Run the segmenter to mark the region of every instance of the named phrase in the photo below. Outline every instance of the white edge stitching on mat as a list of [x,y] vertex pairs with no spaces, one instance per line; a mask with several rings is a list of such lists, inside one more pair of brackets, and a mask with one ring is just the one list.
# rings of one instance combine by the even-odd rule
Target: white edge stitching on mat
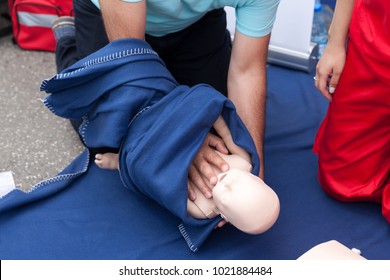
[[195,252],[199,251],[198,250],[197,246],[196,248],[192,241],[187,232],[183,224],[180,224],[178,227],[180,231],[180,232],[184,238],[188,245],[191,251]]
[[78,129],[78,132],[82,139],[86,147],[87,146],[88,146],[86,139],[86,130],[90,122],[89,121],[88,117],[85,114],[82,118],[83,122],[81,124]]
[[87,148],[87,159],[82,170],[78,172],[74,173],[64,174],[58,175],[42,181],[34,185],[28,190],[25,191],[21,189],[15,189],[12,191],[7,193],[3,196],[0,197],[0,199],[4,198],[15,190],[21,191],[25,193],[30,193],[36,190],[37,189],[42,187],[48,184],[59,181],[64,180],[70,179],[78,176],[83,173],[85,173],[88,168],[89,164],[90,153],[89,152]]
[[134,49],[125,50],[123,51],[109,54],[109,55],[98,57],[87,61],[83,63],[83,67],[66,73],[59,73],[54,76],[54,79],[60,79],[65,78],[83,70],[91,66],[99,64],[104,63],[118,59],[125,58],[130,56],[146,54],[152,54],[158,56],[156,52],[149,48],[136,48]]

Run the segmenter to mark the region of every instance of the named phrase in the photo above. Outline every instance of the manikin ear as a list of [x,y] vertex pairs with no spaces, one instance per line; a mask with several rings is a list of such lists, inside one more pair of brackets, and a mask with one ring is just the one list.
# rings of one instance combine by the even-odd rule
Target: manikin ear
[[235,144],[232,138],[232,136],[228,127],[222,116],[219,116],[215,122],[213,126],[218,135],[220,136],[226,145],[226,146],[231,154],[235,154],[241,157],[250,163],[251,163],[251,159],[249,154],[242,148]]

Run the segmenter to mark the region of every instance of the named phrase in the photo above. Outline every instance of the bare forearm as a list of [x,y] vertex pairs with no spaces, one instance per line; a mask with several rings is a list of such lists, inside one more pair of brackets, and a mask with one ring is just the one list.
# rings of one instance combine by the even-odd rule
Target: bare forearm
[[347,37],[349,30],[349,26],[355,1],[356,0],[338,0],[336,3],[333,19],[329,29],[329,44],[337,46],[345,46]]
[[237,32],[234,39],[239,39],[234,45],[228,80],[228,87],[229,97],[235,105],[239,115],[248,129],[253,139],[261,161],[260,177],[264,179],[264,152],[263,148],[264,144],[265,116],[266,84],[266,65],[269,36],[257,39],[245,37]]
[[[265,79],[257,79],[250,82],[244,82],[245,78],[242,78],[241,82],[237,81],[230,84],[229,91],[233,93],[228,96],[232,100],[236,107],[239,115],[248,129],[254,141],[256,148],[261,160],[261,171],[259,175],[263,178],[263,166],[264,153],[263,149],[265,122]],[[254,84],[260,85],[254,89]]]
[[101,0],[99,1],[107,36],[110,41],[117,39],[124,38],[133,38],[144,39],[145,33],[146,11],[146,6],[145,1],[138,2],[134,3],[127,3],[122,1],[116,0]]

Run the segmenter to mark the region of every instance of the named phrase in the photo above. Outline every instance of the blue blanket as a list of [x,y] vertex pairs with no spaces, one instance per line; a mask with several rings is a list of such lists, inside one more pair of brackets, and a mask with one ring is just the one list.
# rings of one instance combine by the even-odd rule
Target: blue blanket
[[[390,259],[390,227],[381,214],[381,206],[373,203],[343,203],[328,197],[322,190],[317,181],[317,159],[311,150],[315,134],[326,110],[327,102],[313,87],[313,75],[274,66],[269,66],[268,71],[267,114],[265,149],[265,180],[276,192],[280,198],[281,210],[279,218],[270,230],[258,236],[247,235],[228,225],[211,233],[196,253],[190,250],[177,227],[182,221],[165,207],[144,195],[125,188],[117,171],[102,170],[88,162],[89,155],[87,150],[77,158],[57,177],[38,185],[21,200],[17,191],[0,199],[0,259],[7,259],[287,259],[295,259],[312,247],[322,242],[335,239],[349,247],[359,248],[363,256],[369,259]],[[80,170],[85,171],[81,176],[76,176]]]
[[[59,116],[71,119],[83,118],[79,131],[86,147],[91,149],[105,147],[120,149],[120,166],[119,175],[125,187],[138,194],[142,194],[156,202],[181,220],[178,229],[192,251],[197,251],[222,218],[218,217],[211,219],[196,219],[187,214],[188,180],[189,166],[219,116],[223,116],[231,132],[234,142],[250,153],[252,161],[254,175],[259,173],[259,161],[255,146],[246,128],[236,113],[233,103],[210,86],[202,84],[192,87],[178,85],[167,69],[162,61],[145,41],[133,39],[121,39],[113,42],[50,79],[43,82],[41,88],[49,94],[43,101],[51,111]],[[67,176],[57,177],[56,181],[61,181],[63,186],[69,185],[75,177],[88,176],[84,174],[93,163],[89,164],[89,158],[85,157],[85,164]],[[15,191],[12,199],[3,205],[19,203],[32,195]],[[49,189],[53,184],[50,179],[44,186]]]

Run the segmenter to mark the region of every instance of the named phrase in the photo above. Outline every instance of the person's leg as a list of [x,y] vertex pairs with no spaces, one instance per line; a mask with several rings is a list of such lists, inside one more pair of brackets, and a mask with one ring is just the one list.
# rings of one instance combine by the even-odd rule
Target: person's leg
[[75,42],[74,37],[65,37],[57,40],[57,44],[60,46],[56,48],[56,55],[55,57],[56,61],[56,65],[57,71],[58,73],[78,61],[76,45]]
[[59,17],[54,23],[52,28],[57,41],[56,50],[56,61],[57,71],[59,72],[75,63],[80,59],[85,57],[94,52],[108,43],[100,11],[90,0],[74,0],[73,5],[75,17]]
[[[382,202],[383,191],[388,182],[390,166],[390,85],[385,85],[365,62],[359,51],[359,46],[351,40],[348,47],[348,54],[346,64],[332,101],[330,105],[325,119],[319,130],[315,143],[314,150],[318,155],[320,184],[328,194],[342,201],[357,201],[361,200]],[[390,207],[389,203],[390,197],[387,196],[387,207]]]
[[153,49],[158,52],[160,56],[166,64],[168,69],[180,84],[192,86],[201,83],[209,84],[225,95],[227,95],[227,76],[230,59],[231,49],[231,41],[230,34],[226,28],[226,13],[222,8],[208,13],[200,20],[184,30],[162,37],[158,37],[146,36],[146,39]]
[[56,42],[56,49],[55,56],[56,62],[57,72],[61,72],[61,71],[74,63],[78,60],[77,53],[75,38],[75,30],[74,17],[65,16],[67,17],[58,17],[53,23],[52,28]]
[[386,180],[383,187],[382,210],[382,214],[389,223],[390,223],[390,170],[389,170],[387,179]]
[[[54,23],[53,28],[54,34],[57,34],[56,60],[57,70],[59,72],[70,66],[79,60],[87,56],[108,44],[108,39],[106,35],[104,26],[100,10],[89,0],[73,0],[73,7],[75,16],[73,25],[74,29],[73,33],[69,31],[71,23],[70,25],[69,17],[61,17]],[[77,131],[82,122],[82,119],[70,121],[74,129]],[[56,24],[59,24],[58,28],[56,28]]]
[[75,25],[76,27],[76,37],[77,53],[79,60],[87,56],[103,47],[109,43],[106,33],[101,13],[99,9],[89,0],[74,0]]

